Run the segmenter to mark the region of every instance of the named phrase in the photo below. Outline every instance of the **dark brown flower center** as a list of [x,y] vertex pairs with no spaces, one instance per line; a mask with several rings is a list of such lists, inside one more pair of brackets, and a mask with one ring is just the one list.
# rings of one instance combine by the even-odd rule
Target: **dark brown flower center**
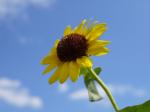
[[88,46],[87,43],[87,39],[86,41],[85,36],[78,34],[73,33],[68,35],[67,35],[61,39],[62,40],[58,43],[57,50],[57,55],[60,60],[64,62],[68,61],[72,61],[77,59],[78,58],[83,57],[81,56],[86,56],[86,51]]

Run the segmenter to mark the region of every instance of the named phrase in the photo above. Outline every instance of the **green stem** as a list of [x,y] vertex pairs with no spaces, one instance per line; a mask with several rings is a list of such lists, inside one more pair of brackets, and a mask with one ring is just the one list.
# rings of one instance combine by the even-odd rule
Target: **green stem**
[[94,71],[92,68],[87,69],[89,70],[89,73],[90,71],[95,78],[98,83],[103,89],[107,95],[110,101],[116,112],[119,112],[119,109],[110,91],[104,83]]

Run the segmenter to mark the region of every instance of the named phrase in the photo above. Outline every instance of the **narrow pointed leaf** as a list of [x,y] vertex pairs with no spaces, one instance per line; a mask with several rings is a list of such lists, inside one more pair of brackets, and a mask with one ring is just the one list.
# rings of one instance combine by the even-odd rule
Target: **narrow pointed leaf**
[[98,67],[94,69],[95,72],[98,76],[102,70],[100,67]]

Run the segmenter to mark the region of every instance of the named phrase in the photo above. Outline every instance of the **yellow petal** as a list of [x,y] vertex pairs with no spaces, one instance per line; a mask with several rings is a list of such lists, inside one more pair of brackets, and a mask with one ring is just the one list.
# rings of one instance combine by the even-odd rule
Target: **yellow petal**
[[53,75],[49,78],[48,82],[51,84],[52,84],[59,79],[60,76],[62,71],[62,65],[60,65],[56,70]]
[[109,51],[109,49],[104,47],[99,46],[101,47],[96,47],[92,49],[88,49],[87,54],[90,55],[94,55],[99,56],[107,54]]
[[67,79],[69,75],[68,70],[68,66],[69,66],[67,62],[63,64],[63,66],[61,74],[59,78],[59,81],[61,84],[65,82]]
[[89,45],[88,48],[89,50],[92,49],[99,47],[103,47],[109,44],[110,42],[111,41],[98,40],[90,42],[87,44]]
[[56,40],[54,47],[51,49],[50,53],[41,60],[41,64],[45,65],[49,64],[58,63],[60,62],[59,58],[57,56],[57,46],[60,40]]
[[95,21],[91,23],[90,24],[91,20],[85,25],[87,26],[89,31],[91,31],[98,23],[98,21]]
[[57,53],[55,45],[51,50],[49,54],[42,59],[41,64],[45,65],[46,64],[51,64],[49,63],[57,58]]
[[83,20],[79,25],[80,26],[78,26],[74,29],[74,33],[79,33],[80,34],[81,33],[83,28],[86,21],[87,20]]
[[107,28],[106,29],[106,24],[98,24],[94,26],[91,31],[90,31],[86,37],[86,39],[88,39],[90,41],[95,40],[103,34]]
[[91,20],[87,20],[84,25],[82,32],[82,34],[86,36],[87,34],[88,36],[88,34],[93,28],[97,23],[97,21],[93,21],[95,22],[91,23],[90,24]]
[[84,66],[85,67],[92,67],[92,63],[90,59],[88,57],[84,56],[81,58],[77,59],[77,63]]
[[48,55],[57,55],[57,47],[60,41],[58,38],[55,42],[54,46],[53,46]]
[[54,65],[50,64],[50,66],[49,64],[43,72],[43,74],[47,74],[48,73],[52,70],[57,66],[56,64]]
[[52,70],[61,63],[59,59],[58,60],[57,56],[52,55],[45,57],[41,62],[41,64],[45,64],[43,65],[49,64],[44,71],[43,74],[46,74]]
[[64,32],[64,36],[65,36],[71,33],[72,32],[71,27],[72,26],[67,26]]
[[80,71],[80,65],[75,62],[74,63],[73,61],[69,63],[69,69],[68,67],[70,77],[73,82],[74,82],[78,79]]
[[81,32],[80,34],[86,36],[87,32],[88,34],[88,29],[85,27],[84,27]]
[[50,60],[51,56],[45,56],[40,63],[44,65],[49,64],[51,59]]
[[41,64],[45,65],[53,63],[56,63],[53,61],[57,61],[57,57],[54,55],[49,55],[45,57],[44,57],[41,62]]
[[58,38],[55,42],[54,47],[58,47],[57,46],[60,41]]

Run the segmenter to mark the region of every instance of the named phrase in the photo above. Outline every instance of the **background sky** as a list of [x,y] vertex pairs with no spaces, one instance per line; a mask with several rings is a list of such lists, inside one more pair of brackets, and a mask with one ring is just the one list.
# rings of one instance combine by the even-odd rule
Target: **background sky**
[[106,22],[108,29],[101,39],[109,40],[112,42],[108,47],[112,50],[108,55],[101,57],[93,57],[94,66],[101,66],[103,70],[101,74],[101,77],[111,90],[120,108],[122,108],[128,105],[134,105],[138,103],[141,103],[150,98],[150,81],[149,83],[150,75],[150,49],[150,13],[149,15],[150,7],[150,0],[0,0],[0,74],[0,109],[4,112],[79,112],[112,112],[114,111],[105,94],[99,87],[99,89],[104,98],[102,101],[94,103],[88,101],[87,91],[85,89],[82,76],[76,83],[73,83],[69,80],[64,84],[60,86],[58,82],[53,85],[49,85],[47,80],[52,73],[51,73],[46,76],[42,76],[42,72],[45,67],[40,64],[40,59],[47,54],[57,38],[61,38],[64,30],[67,25],[71,25],[74,27],[80,23],[84,19],[90,19],[97,20],[101,22]]

